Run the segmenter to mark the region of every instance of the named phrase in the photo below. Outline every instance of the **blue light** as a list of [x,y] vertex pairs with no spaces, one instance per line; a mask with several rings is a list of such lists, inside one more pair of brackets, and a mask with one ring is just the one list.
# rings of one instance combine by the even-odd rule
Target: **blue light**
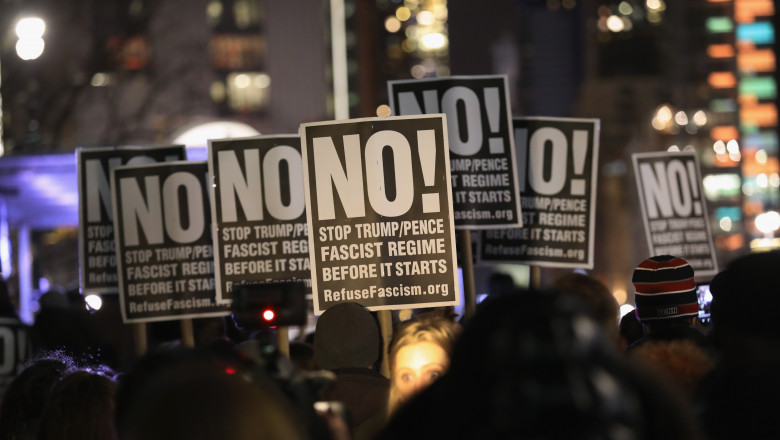
[[770,22],[754,22],[756,23],[741,24],[737,26],[736,37],[738,41],[747,41],[752,42],[755,44],[770,44],[774,43],[774,28]]

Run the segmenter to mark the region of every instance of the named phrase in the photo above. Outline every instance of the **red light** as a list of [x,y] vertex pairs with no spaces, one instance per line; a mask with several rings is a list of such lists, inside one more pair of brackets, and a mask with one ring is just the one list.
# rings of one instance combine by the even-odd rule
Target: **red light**
[[225,373],[229,375],[235,374],[236,373],[236,369],[232,367],[226,367],[225,369]]
[[275,313],[274,311],[270,309],[265,309],[267,310],[263,311],[262,316],[265,321],[272,321],[275,317]]

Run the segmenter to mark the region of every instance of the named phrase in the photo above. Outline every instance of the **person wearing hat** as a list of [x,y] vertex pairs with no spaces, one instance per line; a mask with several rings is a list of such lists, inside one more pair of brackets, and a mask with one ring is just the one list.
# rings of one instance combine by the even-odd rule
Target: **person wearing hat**
[[356,303],[347,302],[328,308],[318,319],[315,330],[313,348],[316,367],[334,372],[337,378],[333,385],[326,389],[321,396],[323,400],[342,402],[347,412],[347,423],[354,440],[370,438],[385,424],[390,381],[378,371],[382,346],[379,327],[375,318],[366,308]]
[[649,258],[641,262],[634,270],[632,280],[635,290],[635,313],[637,318],[643,325],[645,336],[634,343],[629,348],[642,344],[649,340],[664,341],[687,339],[702,347],[707,347],[707,341],[705,335],[695,328],[699,308],[696,283],[694,279],[694,271],[688,262],[682,258],[668,255],[661,255]]

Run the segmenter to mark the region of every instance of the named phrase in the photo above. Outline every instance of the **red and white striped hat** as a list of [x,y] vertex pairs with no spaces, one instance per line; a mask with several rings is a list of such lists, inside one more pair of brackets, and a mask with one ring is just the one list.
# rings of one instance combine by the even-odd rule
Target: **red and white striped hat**
[[635,312],[638,319],[642,322],[686,316],[694,316],[698,314],[699,308],[696,283],[694,279],[694,271],[687,261],[681,258],[668,255],[661,255],[652,257],[641,262],[635,269],[632,279],[635,289]]

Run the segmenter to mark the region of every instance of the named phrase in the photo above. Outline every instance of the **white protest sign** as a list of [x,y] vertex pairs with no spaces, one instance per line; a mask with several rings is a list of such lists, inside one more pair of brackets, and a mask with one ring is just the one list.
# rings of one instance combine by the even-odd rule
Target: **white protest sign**
[[547,267],[593,268],[599,128],[599,119],[526,117],[513,119],[518,162],[519,177],[524,228],[482,231],[480,246],[480,262],[518,262]]
[[232,284],[242,282],[277,282],[302,280],[307,287],[311,287],[302,159],[300,149],[300,138],[296,135],[214,140],[209,141],[209,170],[212,177],[211,193],[213,202],[212,217],[215,221],[213,238],[215,249],[217,301],[232,301]]
[[154,163],[164,161],[184,160],[186,156],[184,145],[173,146],[153,147],[84,148],[76,149],[79,198],[79,245],[80,285],[82,294],[95,293],[114,293],[118,292],[117,279],[117,269],[114,236],[113,211],[111,199],[110,172],[115,167],[125,165]]
[[331,306],[348,301],[357,302],[373,310],[431,307],[458,304],[458,289],[448,151],[445,119],[443,115],[425,115],[416,117],[371,118],[307,124],[301,124],[301,133],[314,305],[318,315]]
[[652,152],[631,154],[636,177],[650,255],[670,255],[683,258],[691,265],[697,275],[715,275],[718,271],[717,262],[701,182],[700,168],[695,153]]
[[469,76],[397,81],[388,82],[390,102],[394,115],[410,115],[443,113],[447,115],[454,205],[454,223],[457,228],[476,229],[515,227],[522,227],[514,143],[512,135],[511,113],[506,76]]
[[229,311],[227,307],[216,302],[215,292],[213,248],[209,226],[211,222],[207,186],[207,163],[182,161],[136,166],[125,166],[113,168],[111,176],[121,312],[124,322],[140,322],[227,315]]

